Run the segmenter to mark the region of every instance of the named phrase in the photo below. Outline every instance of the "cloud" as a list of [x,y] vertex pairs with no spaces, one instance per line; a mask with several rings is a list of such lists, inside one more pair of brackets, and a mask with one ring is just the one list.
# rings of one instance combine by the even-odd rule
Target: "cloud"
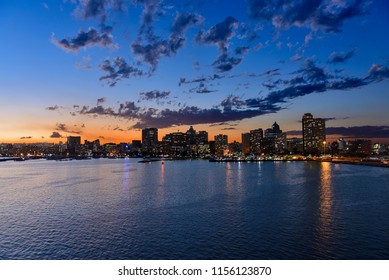
[[356,138],[389,138],[389,126],[356,126],[352,127],[330,127],[326,129],[326,134],[329,135],[341,135],[345,137]]
[[30,136],[22,136],[24,137],[20,137],[20,139],[31,139],[34,137]]
[[[212,64],[218,72],[226,72],[231,70],[235,66],[242,62],[242,57],[234,57],[229,54],[229,42],[231,38],[235,36],[235,31],[238,27],[238,22],[234,17],[229,16],[219,23],[215,25],[206,31],[202,30],[198,32],[195,39],[197,43],[202,44],[211,45],[215,45],[218,47],[220,54],[218,58]],[[249,47],[245,46],[243,47],[239,47],[235,50],[235,54],[242,56],[248,52]]]
[[[295,72],[295,76],[288,80],[280,80],[273,83],[274,86],[282,85],[286,86],[281,89],[271,91],[265,98],[259,99],[252,99],[250,103],[253,107],[256,104],[266,103],[275,104],[284,103],[295,98],[313,93],[321,93],[330,90],[348,90],[364,86],[378,79],[376,75],[374,78],[368,77],[363,78],[353,77],[343,77],[329,72],[324,68],[317,66],[315,62],[311,59],[307,59],[302,68]],[[381,71],[378,76],[382,76]]]
[[116,85],[119,80],[123,79],[127,79],[131,77],[140,77],[146,74],[141,70],[128,64],[123,57],[117,57],[111,62],[108,58],[101,64],[99,66],[101,71],[107,72],[107,75],[102,76],[99,80],[102,81],[106,80],[109,86],[112,87]]
[[223,131],[232,130],[236,130],[236,128],[232,127],[229,127],[225,128],[220,129]]
[[106,47],[113,46],[113,38],[111,34],[111,27],[104,26],[102,33],[91,27],[86,31],[81,29],[75,37],[66,39],[58,40],[53,37],[52,42],[59,47],[67,51],[71,51],[76,52],[81,48],[85,48],[93,46],[97,46]]
[[319,29],[325,32],[340,32],[344,21],[359,16],[366,14],[371,1],[359,0],[348,1],[328,0],[302,0],[298,1],[290,0],[275,1],[271,0],[248,0],[249,13],[251,17],[260,21],[266,21],[271,23],[278,29],[287,29],[293,26],[304,26],[314,30]]
[[167,98],[170,94],[172,92],[168,91],[152,90],[154,91],[142,92],[140,93],[141,99],[144,100],[149,100],[160,99]]
[[58,132],[52,132],[52,134],[48,137],[53,138],[63,138],[63,136]]
[[203,31],[203,30],[198,33],[196,37],[196,41],[201,44],[216,44],[221,52],[226,52],[228,49],[228,45],[229,45],[228,41],[234,36],[234,32],[238,26],[238,22],[234,17],[229,16],[219,23],[212,27],[207,31]]
[[235,121],[276,112],[282,108],[271,104],[263,104],[254,108],[248,108],[245,100],[240,100],[238,97],[230,96],[219,105],[212,108],[201,108],[194,106],[184,106],[176,110],[166,108],[161,110],[153,108],[141,108],[135,105],[135,103],[130,101],[120,104],[119,108],[115,109],[110,107],[96,106],[91,108],[85,105],[78,113],[88,115],[86,114],[108,116],[130,120],[135,120],[136,124],[131,127],[131,129],[141,129],[147,127],[167,128],[172,126],[187,125],[221,123]]
[[44,108],[47,110],[51,111],[55,111],[59,110],[60,106],[56,105],[52,106],[51,106]]
[[[355,126],[351,127],[326,127],[326,135],[340,135],[344,137],[351,138],[389,138],[389,126]],[[290,135],[302,135],[302,131],[298,130],[288,131],[287,134]]]
[[75,10],[74,14],[79,17],[85,20],[90,18],[99,19],[102,23],[107,19],[108,15],[111,10],[116,11],[123,11],[124,7],[124,0],[78,0],[79,4]]
[[238,65],[242,62],[242,58],[238,57],[230,57],[226,54],[223,54],[219,56],[216,61],[214,61],[212,65],[219,71],[217,72],[226,72],[231,70],[234,66]]
[[[63,123],[57,123],[55,129],[61,131],[71,133],[77,134],[81,134],[81,131],[77,130],[75,130],[69,129],[67,125]],[[77,127],[76,124],[75,127]]]
[[157,0],[140,0],[137,2],[142,3],[144,7],[141,20],[141,24],[136,42],[131,45],[132,51],[138,58],[139,61],[147,63],[151,66],[151,72],[155,71],[159,62],[162,57],[169,57],[175,55],[179,49],[183,47],[186,40],[184,32],[190,27],[198,25],[202,23],[204,19],[199,14],[191,13],[177,14],[171,27],[169,38],[164,39],[157,36],[155,34],[153,26],[156,16],[158,16],[161,2]]
[[190,93],[195,93],[204,94],[218,91],[216,90],[210,90],[204,82],[199,82],[198,86],[195,87],[190,89],[189,90]]
[[384,79],[389,78],[389,68],[381,65],[375,64],[373,64],[369,70],[368,74],[368,78],[373,81],[380,81]]
[[335,52],[331,53],[331,54],[328,59],[328,62],[333,64],[338,63],[344,63],[349,59],[353,57],[355,53],[355,50],[352,50],[346,53],[339,53]]
[[107,99],[104,97],[100,98],[97,99],[97,104],[105,103]]

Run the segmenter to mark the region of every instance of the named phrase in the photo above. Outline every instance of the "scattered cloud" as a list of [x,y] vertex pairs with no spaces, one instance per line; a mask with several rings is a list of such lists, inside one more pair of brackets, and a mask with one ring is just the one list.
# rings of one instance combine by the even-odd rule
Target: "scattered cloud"
[[348,60],[354,56],[355,52],[355,50],[352,50],[346,53],[340,52],[342,53],[335,52],[331,53],[331,54],[328,59],[328,62],[333,64],[338,63],[344,63]]
[[104,97],[100,98],[97,99],[97,104],[101,104],[106,102],[108,100]]
[[[355,126],[351,127],[326,127],[326,135],[340,135],[344,137],[351,138],[389,138],[389,126]],[[288,131],[287,134],[293,136],[303,135],[301,130],[295,130],[293,131]]]
[[58,132],[52,132],[52,134],[48,137],[53,138],[63,138],[63,136]]
[[124,6],[125,0],[79,0],[78,5],[74,11],[74,15],[84,20],[91,18],[100,20],[102,23],[106,20],[111,10],[116,11],[123,11],[125,7]]
[[154,91],[142,92],[140,93],[141,99],[144,100],[151,100],[167,98],[170,94],[172,92],[168,91],[152,90]]
[[61,107],[57,105],[53,105],[55,106],[51,106],[44,108],[47,110],[52,111],[56,111],[60,109]]
[[265,21],[269,22],[278,29],[287,29],[293,26],[303,26],[315,30],[319,29],[327,33],[333,33],[340,32],[344,22],[349,19],[366,14],[368,10],[371,1],[359,0],[348,1],[328,0],[302,0],[298,1],[290,0],[277,1],[269,0],[248,0],[249,13],[251,17],[260,21]]
[[164,39],[159,37],[155,34],[153,25],[156,18],[159,15],[161,3],[159,0],[137,0],[144,6],[141,20],[141,24],[136,42],[131,45],[132,51],[137,57],[139,61],[147,63],[151,68],[151,72],[155,71],[159,62],[162,57],[169,57],[175,55],[179,49],[181,49],[184,45],[186,40],[185,35],[185,31],[190,27],[199,25],[205,20],[200,15],[193,13],[177,13],[171,28],[169,38]]
[[236,48],[235,54],[240,56],[236,57],[230,55],[229,52],[230,39],[235,36],[235,31],[238,27],[238,22],[234,17],[229,16],[219,23],[215,25],[206,31],[200,30],[196,36],[196,42],[200,44],[215,45],[218,47],[220,54],[218,58],[212,64],[218,72],[225,72],[229,71],[234,67],[242,62],[242,55],[248,53],[249,47],[245,46]]
[[100,81],[106,81],[110,87],[114,87],[120,79],[128,79],[131,77],[138,77],[143,76],[146,74],[140,69],[130,65],[126,62],[124,58],[120,57],[116,57],[112,62],[107,58],[100,66],[100,70],[108,74],[100,77]]
[[[81,131],[79,130],[74,130],[69,128],[66,124],[62,123],[57,123],[55,129],[61,131],[71,133],[77,134],[81,134]],[[79,126],[75,125],[75,129],[76,128]]]
[[52,37],[52,42],[59,47],[67,51],[77,52],[79,49],[93,46],[110,47],[114,46],[113,42],[113,38],[111,34],[112,28],[108,26],[104,26],[103,30],[100,34],[96,29],[92,27],[85,31],[81,29],[75,37],[66,39],[58,40]]

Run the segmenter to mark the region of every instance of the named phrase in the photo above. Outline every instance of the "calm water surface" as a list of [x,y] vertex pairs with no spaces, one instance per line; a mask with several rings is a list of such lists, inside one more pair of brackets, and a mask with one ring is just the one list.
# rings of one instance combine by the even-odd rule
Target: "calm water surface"
[[389,259],[389,169],[372,167],[309,162],[216,163],[198,160],[157,162],[145,164],[138,163],[136,159],[126,160],[99,159],[87,161],[58,162],[41,160],[21,162],[0,162],[0,259]]

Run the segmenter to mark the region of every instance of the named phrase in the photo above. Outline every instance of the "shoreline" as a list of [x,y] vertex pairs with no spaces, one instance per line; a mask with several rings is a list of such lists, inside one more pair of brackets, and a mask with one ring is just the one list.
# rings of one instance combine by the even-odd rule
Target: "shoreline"
[[[138,163],[143,163],[160,162],[176,160],[207,160],[210,162],[217,162],[221,163],[226,162],[284,162],[300,161],[305,162],[326,162],[340,164],[345,164],[366,166],[379,167],[389,168],[389,160],[372,159],[360,158],[292,158],[284,159],[280,158],[276,159],[220,159],[194,158],[149,158],[138,158],[134,157],[133,159],[139,159]],[[53,160],[51,159],[36,157],[30,158],[14,157],[0,157],[0,162],[13,161],[26,161],[40,159]],[[56,159],[55,161],[73,160],[70,158]],[[85,160],[87,158],[79,158],[75,161],[81,160]],[[114,158],[117,159],[126,159],[124,158]]]

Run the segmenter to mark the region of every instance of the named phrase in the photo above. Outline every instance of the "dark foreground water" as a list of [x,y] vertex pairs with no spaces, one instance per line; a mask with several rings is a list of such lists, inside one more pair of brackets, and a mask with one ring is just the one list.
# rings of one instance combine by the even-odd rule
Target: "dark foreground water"
[[201,160],[140,163],[135,160],[100,160],[61,162],[46,161],[6,162],[0,163],[0,259],[389,259],[389,169],[372,167],[309,162],[213,163]]

